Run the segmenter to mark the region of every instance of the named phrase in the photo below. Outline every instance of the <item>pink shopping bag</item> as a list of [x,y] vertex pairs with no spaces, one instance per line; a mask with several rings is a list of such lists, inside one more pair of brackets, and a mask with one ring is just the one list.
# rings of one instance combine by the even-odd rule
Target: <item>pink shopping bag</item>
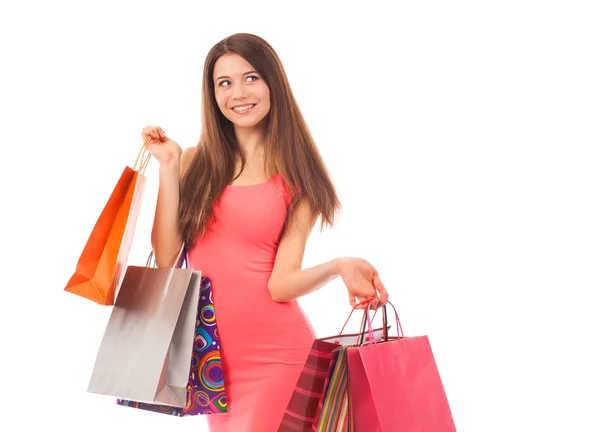
[[[395,307],[390,303],[395,312],[399,338],[380,343],[368,342],[364,345],[347,349],[350,396],[355,430],[362,432],[456,432],[455,426],[449,404],[431,347],[427,336],[409,337],[404,336]],[[369,332],[373,331],[370,317],[368,322]],[[387,315],[384,307],[384,314],[387,328]]]

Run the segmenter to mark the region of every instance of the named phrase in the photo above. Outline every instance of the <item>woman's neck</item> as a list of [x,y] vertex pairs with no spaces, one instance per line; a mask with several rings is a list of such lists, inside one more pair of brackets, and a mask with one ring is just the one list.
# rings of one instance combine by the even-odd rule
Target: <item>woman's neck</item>
[[243,157],[247,160],[264,154],[265,129],[259,128],[239,128],[235,127],[235,133],[236,139],[241,151]]

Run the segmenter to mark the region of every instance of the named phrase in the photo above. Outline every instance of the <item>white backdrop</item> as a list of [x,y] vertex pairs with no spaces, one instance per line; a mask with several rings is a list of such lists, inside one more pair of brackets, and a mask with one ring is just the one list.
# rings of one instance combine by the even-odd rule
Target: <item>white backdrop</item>
[[[2,293],[1,430],[19,431],[59,426],[63,431],[206,431],[203,418],[180,419],[116,406],[112,398],[86,393],[86,387],[110,310],[63,291],[91,229],[124,166],[133,163],[141,144],[140,129],[149,124],[159,125],[185,148],[194,145],[199,137],[201,72],[205,55],[213,43],[234,32],[253,32],[266,38],[280,54],[295,93],[337,185],[344,207],[339,225],[331,231],[313,233],[306,254],[306,267],[344,254],[365,257],[378,268],[409,335],[429,335],[459,432],[599,431],[597,332],[600,328],[594,293],[598,290],[600,249],[599,154],[600,77],[598,12],[591,1],[417,2],[212,2],[184,1],[3,2],[0,8],[0,89]],[[338,333],[349,311],[343,285],[338,281],[301,300],[320,337]],[[142,265],[147,255],[157,187],[157,164],[153,160],[129,263]]]

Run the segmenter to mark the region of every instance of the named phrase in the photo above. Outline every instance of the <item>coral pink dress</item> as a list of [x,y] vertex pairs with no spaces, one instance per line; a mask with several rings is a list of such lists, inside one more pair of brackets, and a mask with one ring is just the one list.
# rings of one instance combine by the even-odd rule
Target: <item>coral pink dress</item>
[[218,331],[220,336],[228,413],[206,416],[210,432],[277,432],[279,426],[315,336],[313,329],[297,302],[278,303],[271,299],[268,286],[278,246],[278,239],[286,217],[290,195],[279,173],[264,183],[247,186],[228,186],[215,207],[216,221],[188,253],[189,266],[198,270],[211,279]]

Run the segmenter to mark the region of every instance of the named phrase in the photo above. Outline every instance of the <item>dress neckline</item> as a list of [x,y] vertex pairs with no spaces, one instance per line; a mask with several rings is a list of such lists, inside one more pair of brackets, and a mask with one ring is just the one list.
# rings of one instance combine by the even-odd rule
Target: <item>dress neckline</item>
[[271,183],[274,180],[281,174],[278,173],[273,176],[269,178],[268,179],[258,183],[243,185],[233,185],[231,184],[227,185],[227,188],[234,188],[232,189],[241,188],[248,188],[257,187]]

